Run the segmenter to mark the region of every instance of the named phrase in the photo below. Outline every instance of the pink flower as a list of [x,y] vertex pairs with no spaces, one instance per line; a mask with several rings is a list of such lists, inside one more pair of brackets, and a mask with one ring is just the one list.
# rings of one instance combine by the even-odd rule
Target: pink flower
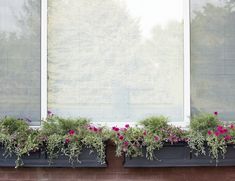
[[158,142],[159,140],[159,136],[154,136],[155,141]]
[[225,128],[224,130],[223,128],[223,134],[228,132],[229,131]]
[[112,127],[112,130],[117,131],[115,132],[119,131],[119,128],[118,127]]
[[217,110],[215,113],[214,111],[214,115],[217,116],[218,114]]
[[220,132],[216,131],[215,134],[215,135],[217,138],[220,134]]
[[218,131],[222,134],[227,133],[229,131],[227,129],[220,125],[218,126],[217,127],[217,131]]
[[145,137],[147,134],[146,129],[143,134]]
[[225,141],[231,140],[233,138],[229,135],[226,135],[224,139],[225,139]]
[[74,135],[75,133],[75,131],[74,130],[70,130],[69,133],[70,135]]
[[234,124],[231,124],[230,127],[232,129],[234,129]]
[[213,134],[212,133],[212,131],[210,130],[206,133],[209,135]]
[[128,131],[127,130],[127,128],[121,128],[120,130],[124,132]]
[[119,137],[120,140],[123,140],[124,138],[121,134]]
[[95,127],[93,128],[94,132],[97,132],[99,130]]
[[67,137],[65,140],[65,143],[69,143],[70,141],[69,137],[68,139]]
[[116,132],[119,131],[119,128],[116,127],[115,130]]
[[124,143],[125,146],[128,146],[129,144],[126,140]]
[[223,130],[223,126],[219,125],[217,126],[217,130],[221,132]]
[[130,127],[128,123],[127,125],[126,123],[125,128],[129,128]]

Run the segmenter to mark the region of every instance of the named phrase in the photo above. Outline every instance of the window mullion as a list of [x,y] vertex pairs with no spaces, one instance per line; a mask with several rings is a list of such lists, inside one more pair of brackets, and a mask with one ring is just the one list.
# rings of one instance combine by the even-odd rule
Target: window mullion
[[47,114],[47,0],[41,0],[41,119],[43,120],[46,118]]
[[184,126],[186,126],[189,124],[190,118],[190,96],[190,0],[184,0]]

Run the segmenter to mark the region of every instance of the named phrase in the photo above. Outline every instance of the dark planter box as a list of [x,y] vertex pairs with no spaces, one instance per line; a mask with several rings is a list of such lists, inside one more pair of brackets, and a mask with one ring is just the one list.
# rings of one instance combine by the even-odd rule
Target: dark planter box
[[[188,147],[187,143],[178,143],[173,145],[169,144],[164,144],[163,148],[160,149],[155,151],[154,154],[157,159],[153,160],[149,160],[145,157],[138,157],[134,158],[126,157],[124,163],[124,167],[186,167],[207,166],[235,166],[235,146],[233,145],[228,145],[227,150],[227,152],[224,159],[222,158],[217,161],[211,159],[211,158],[208,154],[206,155],[201,155],[197,156],[193,153],[191,152],[189,147]],[[143,148],[143,152],[145,156],[146,150],[146,148]],[[208,153],[208,149],[206,149],[207,154]]]
[[72,164],[69,161],[68,157],[64,156],[65,155],[60,155],[58,159],[53,160],[53,162],[46,166],[49,167],[76,167],[74,168],[81,167],[107,167],[107,165],[106,163],[102,164],[97,160],[97,153],[96,151],[92,151],[91,153],[91,150],[87,148],[84,148],[81,153],[79,157],[79,162],[76,162]]
[[[107,167],[106,163],[104,164],[100,164],[97,160],[97,153],[95,152],[90,153],[90,149],[83,149],[79,158],[80,162],[82,163],[77,163],[73,165],[70,163],[68,158],[63,156],[61,156],[57,159],[51,164],[49,164],[49,160],[47,159],[47,155],[45,151],[39,151],[30,153],[29,157],[28,155],[27,155],[22,158],[24,165],[23,163],[22,167]],[[15,160],[16,162],[16,156],[14,155],[11,156],[6,158],[3,154],[4,154],[4,149],[1,145],[0,148],[0,167],[15,167],[16,165]]]
[[[37,152],[31,152],[29,156],[27,155],[22,158],[23,164],[24,162],[23,167],[43,167],[49,164],[45,157],[45,152],[39,151],[35,151]],[[15,155],[9,156],[6,158],[4,154],[5,151],[3,147],[1,145],[0,147],[0,167],[15,167],[16,165],[15,160],[16,162],[16,157]]]
[[134,158],[126,157],[124,163],[124,167],[182,167],[187,166],[190,159],[190,149],[189,149],[187,144],[182,142],[183,143],[179,143],[172,145],[167,143],[159,150],[154,151],[154,154],[156,158],[155,160],[149,160],[145,157],[146,153],[146,148],[143,148],[144,157],[136,157]]
[[217,159],[217,162],[210,157],[209,152],[207,147],[206,149],[206,155],[200,155],[196,156],[192,151],[190,158],[192,166],[235,166],[235,145],[228,145],[227,147],[227,151],[224,158],[220,157],[218,161]]

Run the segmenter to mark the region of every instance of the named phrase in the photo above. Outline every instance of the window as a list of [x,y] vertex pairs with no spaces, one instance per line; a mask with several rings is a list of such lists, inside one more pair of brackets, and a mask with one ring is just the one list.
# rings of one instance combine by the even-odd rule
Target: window
[[200,111],[209,112],[218,111],[219,115],[222,120],[235,121],[235,43],[235,1],[215,0],[192,0],[191,3],[191,74],[191,109],[193,114]]
[[218,111],[222,119],[235,121],[235,93],[234,89],[235,81],[234,71],[235,65],[235,55],[233,50],[235,46],[235,4],[234,0],[94,0],[42,0],[0,0],[0,81],[1,85],[0,94],[0,117],[7,115],[32,119],[32,125],[40,125],[39,119],[46,117],[48,109],[58,115],[68,117],[88,117],[99,122],[114,124],[125,122],[134,122],[147,116],[156,115],[166,115],[174,124],[184,126],[188,124],[190,113],[194,114],[198,112],[211,112]]
[[41,117],[40,106],[40,68],[41,66],[40,61],[41,57],[40,26],[41,5],[39,0],[0,0],[0,77],[0,117],[7,115],[22,118],[27,118],[30,122],[32,119],[32,125],[39,125]]
[[48,74],[49,78],[48,85],[48,108],[57,115],[69,117],[79,116],[92,118],[92,120],[102,122],[132,122],[153,115],[166,115],[173,121],[183,121],[184,117],[183,87],[184,33],[183,0],[171,1],[173,0],[100,0],[76,0],[64,1],[50,0],[48,6]]

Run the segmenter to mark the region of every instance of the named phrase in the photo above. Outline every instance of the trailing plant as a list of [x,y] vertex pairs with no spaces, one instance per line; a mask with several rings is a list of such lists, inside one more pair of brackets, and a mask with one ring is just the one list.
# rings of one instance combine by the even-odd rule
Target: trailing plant
[[71,164],[80,163],[79,157],[81,153],[83,148],[88,148],[92,150],[92,151],[96,151],[98,155],[98,159],[101,164],[105,163],[105,142],[108,138],[106,128],[102,127],[96,127],[90,124],[90,120],[85,118],[73,119],[66,119],[58,117],[53,115],[49,115],[47,121],[43,123],[41,131],[41,136],[44,140],[46,147],[49,160],[50,164],[55,159],[62,155],[68,157]]
[[188,142],[189,146],[196,156],[199,156],[200,154],[205,155],[206,155],[206,153],[205,149],[207,138],[207,134],[209,130],[215,130],[216,128],[220,123],[220,122],[217,116],[217,112],[215,112],[214,115],[205,113],[204,114],[194,115],[191,119],[190,123],[190,127],[189,136],[188,134],[189,139]]
[[224,124],[224,125],[221,124],[220,126],[219,124],[215,130],[209,130],[207,134],[207,142],[209,149],[209,153],[214,160],[218,161],[220,154],[224,159],[227,149],[227,145],[230,144],[234,144],[235,138],[235,131],[234,126],[233,124],[229,125]]
[[220,123],[220,122],[217,115],[219,113],[215,112],[213,116],[213,114],[209,114],[205,113],[197,115],[192,116],[190,123],[190,130],[196,132],[200,132],[204,137],[206,136],[208,131],[216,129],[216,128]]
[[[156,158],[153,151],[161,149],[166,142],[173,144],[178,142],[187,140],[186,135],[186,131],[168,124],[167,123],[167,118],[161,116],[159,117],[153,117],[147,118],[143,120],[135,127],[130,127],[128,124],[121,128],[119,128],[116,126],[112,128],[112,134],[111,138],[116,146],[116,155],[121,156],[123,152],[126,156],[131,157],[144,156],[148,159],[152,160]],[[146,149],[146,154],[144,155],[143,147],[147,148]]]
[[28,124],[26,120],[13,118],[11,117],[6,117],[0,120],[0,142],[4,148],[5,150],[4,156],[7,158],[7,157],[16,156],[16,167],[23,165],[22,157],[25,155],[30,155],[30,153],[39,150],[40,146],[41,146],[41,142],[39,138],[39,134],[38,130],[31,129]]
[[202,155],[206,155],[205,146],[205,141],[206,141],[204,136],[199,132],[195,131],[190,131],[188,135],[188,144],[189,146],[196,156]]
[[111,135],[111,139],[114,143],[116,146],[116,154],[117,156],[121,156],[123,152],[127,156],[134,157],[141,156],[143,155],[142,150],[143,135],[143,131],[141,128],[135,127],[130,127],[128,124],[124,126],[126,127],[120,128],[119,128],[116,126],[112,128]]
[[[215,159],[217,163],[220,157],[220,155],[223,159],[225,155],[227,150],[227,145],[231,143],[234,143],[235,139],[235,133],[234,126],[233,124],[229,125],[224,122],[220,121],[219,121],[217,112],[215,112],[214,115],[210,114],[205,114],[194,116],[191,121],[190,127],[189,142],[189,147],[194,151],[196,156],[200,154],[206,155],[206,154],[210,155],[212,159]],[[208,153],[206,153],[206,148],[205,150],[206,145],[208,148]]]

